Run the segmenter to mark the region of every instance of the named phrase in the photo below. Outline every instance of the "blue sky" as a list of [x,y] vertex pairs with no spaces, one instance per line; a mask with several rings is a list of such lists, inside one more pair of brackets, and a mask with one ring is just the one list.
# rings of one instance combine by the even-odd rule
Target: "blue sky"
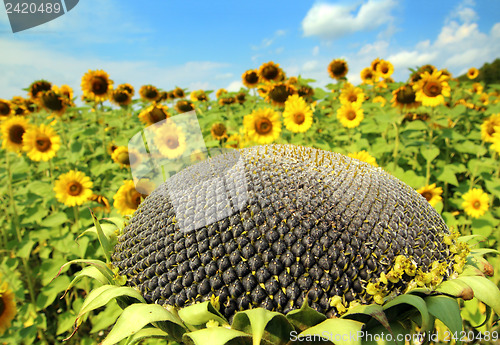
[[349,65],[348,79],[353,83],[360,83],[359,72],[377,57],[390,60],[395,66],[394,80],[403,81],[409,76],[408,68],[430,63],[440,68],[446,68],[455,75],[463,73],[470,67],[478,67],[500,56],[500,1],[494,0],[435,0],[431,1],[395,0],[325,1],[318,2],[280,0],[266,1],[256,0],[245,2],[223,1],[177,1],[155,0],[140,1],[98,0],[80,0],[79,4],[65,15],[35,28],[12,34],[4,7],[0,10],[0,98],[8,99],[16,95],[25,95],[24,90],[33,80],[46,79],[57,85],[67,84],[73,87],[77,96],[81,96],[80,85],[81,77],[89,69],[105,69],[116,84],[129,82],[138,90],[143,84],[152,84],[167,91],[178,85],[189,90],[224,88],[237,91],[241,85],[241,74],[248,69],[257,68],[263,63],[273,61],[280,64],[289,76],[297,75],[318,80],[316,86],[323,86],[330,82],[326,68],[333,58],[345,58]]

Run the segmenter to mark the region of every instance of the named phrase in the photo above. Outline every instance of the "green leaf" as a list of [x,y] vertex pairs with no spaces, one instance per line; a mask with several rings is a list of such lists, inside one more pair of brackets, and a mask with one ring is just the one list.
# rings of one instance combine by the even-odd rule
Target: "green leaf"
[[59,213],[54,213],[50,215],[40,222],[41,226],[49,228],[54,227],[58,227],[68,221],[68,219],[67,215],[63,212],[57,212]]
[[[426,305],[425,301],[421,298],[417,296],[409,294],[403,294],[405,295],[400,295],[383,305],[383,308],[388,314],[390,309],[407,304],[414,307],[419,311],[421,318],[421,324],[420,326],[424,332],[431,329],[432,325],[430,323],[430,317]],[[394,315],[400,314],[401,310],[398,308]],[[392,319],[391,317],[388,319]]]
[[298,335],[298,337],[307,337],[307,335],[315,335],[332,341],[337,345],[360,345],[362,342],[362,334],[361,330],[364,324],[360,322],[352,320],[337,318],[332,318],[324,321],[317,325],[307,329]]
[[[101,344],[102,345],[109,345],[114,344],[126,338],[139,332],[145,326],[150,323],[164,321],[178,325],[179,333],[182,333],[182,325],[179,324],[175,316],[163,307],[157,304],[136,303],[129,306],[124,310],[111,331]],[[179,334],[170,334],[174,339],[178,339]]]
[[59,271],[54,279],[58,277],[62,271],[63,269],[72,264],[80,263],[84,263],[92,265],[96,267],[103,275],[107,279],[108,283],[112,284],[114,281],[113,276],[114,278],[114,275],[110,268],[103,262],[99,260],[98,260],[77,259],[66,263],[62,265]]
[[[405,345],[404,337],[412,332],[406,329],[400,324],[396,322],[390,323],[391,331],[393,332],[389,335],[386,328],[382,326],[378,326],[373,328],[367,329],[363,334],[362,345],[395,345],[393,344],[401,345]],[[396,339],[404,339],[401,341],[397,342]]]
[[[111,243],[116,243],[117,239],[117,234],[116,236],[115,230],[117,229],[115,225],[114,224],[110,224],[104,223],[105,224],[100,224],[102,230],[104,234],[108,239]],[[78,237],[79,238],[80,238],[85,235],[92,234],[93,234],[98,237],[98,232],[96,226],[92,226],[94,227],[89,228],[81,233]]]
[[455,173],[451,167],[449,166],[444,166],[438,173],[436,177],[438,181],[446,182],[455,186],[458,186],[458,181],[456,177]]
[[496,314],[500,316],[500,290],[492,281],[485,277],[477,276],[459,276],[456,280],[462,281],[472,288],[475,297],[482,302],[491,307]]
[[110,242],[108,238],[105,236],[100,224],[96,217],[91,209],[89,209],[97,232],[99,241],[103,249],[106,260],[109,263],[111,260],[111,252],[113,251],[113,247]]
[[[453,335],[454,333],[460,334],[462,330],[462,320],[459,306],[456,300],[452,298],[444,296],[430,296],[425,298],[425,300],[429,313],[441,321],[446,325]],[[458,340],[456,345],[460,345],[460,340]]]
[[126,345],[131,345],[139,343],[140,341],[144,339],[159,338],[169,338],[169,334],[165,332],[160,329],[152,327],[148,327],[142,329],[133,335],[128,338]]
[[474,293],[471,287],[464,282],[460,280],[454,279],[450,279],[452,280],[447,280],[442,282],[435,290],[439,292],[448,295],[466,300],[472,299],[474,297]]
[[119,307],[117,303],[111,301],[111,302],[107,304],[105,309],[91,319],[92,323],[92,328],[90,332],[92,334],[100,331],[106,329],[115,323],[116,319],[122,314],[123,309]]
[[346,314],[342,315],[342,319],[343,318],[353,319],[364,323],[368,323],[372,318],[376,320],[383,326],[390,331],[391,331],[387,317],[381,305],[375,304],[371,304],[369,305],[359,305],[349,309],[349,310]]
[[32,248],[35,243],[35,242],[29,239],[24,239],[23,242],[21,242],[16,252],[16,256],[24,259],[28,259],[30,256]]
[[308,328],[316,325],[326,320],[326,316],[323,314],[310,307],[306,299],[300,309],[293,310],[286,314],[286,317],[290,323],[294,326],[299,330],[302,331]]
[[235,314],[232,326],[232,328],[252,335],[253,341],[253,345],[260,345],[262,338],[273,344],[286,344],[290,334],[294,329],[283,314],[275,312],[272,312],[263,308],[257,308],[239,312]]
[[44,309],[53,303],[59,293],[65,290],[66,286],[70,283],[70,279],[67,275],[62,275],[57,279],[46,286],[42,287],[41,291],[37,294],[36,303],[38,310]]
[[184,334],[182,342],[188,345],[223,345],[233,340],[235,344],[242,345],[248,345],[252,344],[252,338],[247,334],[233,329],[229,329],[224,327],[210,327],[207,328]]
[[420,151],[425,160],[429,162],[434,160],[435,158],[439,156],[440,150],[440,149],[434,146],[430,147],[431,148],[422,146]]
[[95,279],[101,283],[103,285],[108,283],[107,279],[106,278],[95,266],[87,266],[75,274],[75,276],[71,282],[68,286],[67,286],[65,294],[66,293],[79,281],[84,277],[86,276]]
[[205,325],[209,320],[214,320],[220,323],[218,324],[225,325],[229,323],[213,306],[209,301],[205,301],[205,302],[194,304],[183,308],[178,311],[179,316],[186,324],[196,326]]

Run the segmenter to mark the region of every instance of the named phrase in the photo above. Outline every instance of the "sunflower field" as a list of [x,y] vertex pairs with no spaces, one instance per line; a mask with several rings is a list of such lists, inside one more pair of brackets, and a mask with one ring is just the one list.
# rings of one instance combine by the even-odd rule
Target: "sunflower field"
[[[347,81],[348,62],[335,58],[325,69],[333,82],[322,87],[312,86],[316,81],[300,76],[289,76],[277,63],[269,62],[241,74],[244,87],[237,92],[214,90],[160,89],[161,85],[114,85],[112,77],[102,70],[90,70],[81,77],[81,90],[39,79],[27,87],[23,96],[0,100],[1,151],[0,166],[1,189],[0,282],[0,343],[5,344],[149,344],[285,344],[300,340],[288,337],[291,331],[305,335],[331,327],[357,328],[360,320],[375,333],[392,327],[391,334],[436,332],[430,343],[463,343],[498,344],[500,333],[500,259],[498,255],[500,237],[500,85],[474,81],[481,72],[471,67],[465,81],[459,81],[446,70],[427,65],[410,70],[407,82],[395,82],[391,77],[394,69],[390,61],[377,58],[361,72],[362,84],[353,85]],[[377,282],[368,282],[363,288],[374,303],[360,312],[358,303],[350,303],[340,296],[329,301],[339,315],[328,318],[306,305],[285,315],[255,308],[237,313],[232,326],[218,312],[217,298],[196,305],[184,313],[171,308],[147,309],[151,316],[138,321],[132,315],[146,313],[144,298],[110,262],[109,255],[124,227],[154,186],[134,184],[133,169],[142,156],[129,145],[130,139],[144,129],[188,113],[195,114],[207,150],[235,150],[263,144],[292,144],[340,153],[375,166],[403,181],[418,192],[440,214],[451,231],[449,240],[453,261],[451,279],[445,280],[438,264],[427,272],[412,270],[412,263],[400,258],[401,274],[395,268]],[[157,148],[168,158],[185,157],[191,165],[205,159],[206,151],[192,150],[186,130],[172,126],[163,132]],[[415,282],[400,301],[382,288],[383,282],[398,280],[404,270]],[[398,313],[376,314],[396,304],[407,306]],[[445,316],[435,305],[441,296],[451,297],[443,301]],[[257,331],[257,319],[266,320]],[[195,323],[197,314],[204,321]],[[347,323],[334,324],[335,318]],[[352,344],[370,343],[359,340]]]

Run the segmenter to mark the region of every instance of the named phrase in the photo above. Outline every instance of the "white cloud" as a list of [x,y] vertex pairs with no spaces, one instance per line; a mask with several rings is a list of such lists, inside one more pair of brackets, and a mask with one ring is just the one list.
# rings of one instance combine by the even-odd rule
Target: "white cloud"
[[317,56],[319,54],[320,50],[319,51],[319,46],[315,46],[312,51],[312,55],[315,56]]
[[305,62],[302,67],[302,70],[305,72],[307,72],[315,70],[318,65],[318,61],[314,60],[310,60],[310,61]]
[[240,88],[244,87],[241,80],[238,80],[231,82],[226,88],[227,91],[231,92],[235,92],[240,90]]
[[456,7],[450,14],[446,20],[449,21],[456,19],[460,20],[461,22],[468,23],[473,21],[477,21],[479,18],[477,14],[473,8],[475,6],[475,2],[472,0],[464,0],[456,6]]
[[223,74],[219,74],[215,75],[215,79],[226,79],[231,78],[233,77],[233,73],[221,73]]
[[269,38],[265,38],[261,41],[260,45],[253,45],[251,46],[252,50],[261,50],[270,47],[278,37],[280,37],[286,35],[286,31],[284,30],[277,30],[273,35],[273,37]]
[[315,4],[308,12],[302,22],[302,28],[304,32],[304,36],[318,36],[324,39],[331,40],[360,31],[369,31],[392,22],[393,18],[390,11],[395,7],[396,3],[392,0],[369,0],[360,6],[354,5],[342,5],[322,3]]

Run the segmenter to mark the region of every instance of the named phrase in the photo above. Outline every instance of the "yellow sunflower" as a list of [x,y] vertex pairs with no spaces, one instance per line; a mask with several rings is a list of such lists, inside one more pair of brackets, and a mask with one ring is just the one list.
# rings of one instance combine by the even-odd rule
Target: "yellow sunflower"
[[462,206],[466,214],[474,218],[478,218],[486,213],[489,207],[489,198],[487,194],[482,191],[482,189],[475,188],[475,189],[470,190],[461,197],[464,199]]
[[132,103],[132,94],[122,88],[117,88],[111,92],[110,99],[111,102],[119,106],[126,106]]
[[[11,100],[10,102],[11,112],[12,115],[21,116],[25,116],[29,114],[30,112],[27,107],[27,105],[26,100],[22,97],[18,96],[14,96]],[[0,121],[6,118],[7,117],[1,114],[6,112],[2,101],[5,101],[0,99]]]
[[93,194],[91,189],[93,184],[89,177],[82,172],[74,170],[72,170],[67,173],[61,175],[55,183],[54,192],[55,190],[57,200],[67,206],[72,206],[81,205],[91,198],[92,194]]
[[372,101],[374,102],[372,103],[379,103],[381,107],[384,107],[387,102],[387,100],[383,97],[379,95],[379,96],[374,97]]
[[114,201],[113,205],[118,211],[122,215],[128,215],[132,214],[136,211],[140,204],[146,196],[138,192],[135,187],[133,180],[126,180],[114,196]]
[[74,94],[73,90],[70,86],[66,85],[62,85],[60,88],[55,85],[52,88],[55,92],[60,94],[62,96],[66,97],[66,101],[68,105],[73,106],[74,106],[73,100],[74,98]]
[[376,167],[378,167],[378,164],[376,163],[376,159],[372,156],[365,150],[362,150],[362,151],[351,153],[348,154],[348,157],[354,158],[372,165]]
[[489,97],[488,93],[484,92],[480,94],[479,101],[484,105],[488,105],[489,103]]
[[141,159],[140,155],[137,151],[133,150],[129,151],[127,147],[123,146],[117,146],[112,152],[111,157],[114,162],[119,164],[122,168],[127,167],[134,167],[139,164]]
[[377,73],[377,68],[378,64],[383,60],[377,57],[378,58],[373,59],[370,66],[370,70],[371,69],[373,73]]
[[160,92],[159,91],[155,86],[151,85],[144,85],[139,89],[139,94],[142,100],[149,102],[152,102],[157,101],[160,96]]
[[217,140],[221,140],[225,138],[227,138],[227,130],[226,126],[222,123],[214,123],[211,128],[211,134],[213,138]]
[[279,114],[270,108],[255,109],[251,114],[245,116],[243,120],[244,128],[250,139],[260,144],[266,144],[271,143],[278,138],[281,132],[281,124],[279,120]]
[[473,79],[477,78],[477,77],[479,74],[479,70],[476,68],[473,67],[469,69],[467,73],[467,77],[472,80]]
[[259,74],[257,70],[248,70],[242,74],[242,80],[243,84],[249,88],[253,88],[257,86],[259,82]]
[[196,102],[196,101],[203,102],[208,101],[208,97],[204,90],[197,90],[191,92],[190,97],[191,101]]
[[291,95],[285,103],[285,108],[283,114],[283,120],[285,127],[289,130],[294,133],[302,133],[307,131],[311,126],[313,122],[313,113],[309,106],[301,96],[295,95]]
[[416,94],[412,84],[407,84],[400,87],[392,92],[393,93],[393,97],[391,101],[393,107],[398,107],[403,110],[406,110],[419,107],[422,104],[416,100]]
[[109,97],[113,88],[113,81],[109,79],[109,75],[103,70],[99,70],[93,71],[89,70],[82,78],[81,87],[83,92],[83,96],[88,99],[92,100],[96,102],[102,102],[106,101]]
[[365,95],[362,89],[358,87],[354,87],[351,83],[347,83],[341,88],[341,93],[339,97],[341,104],[352,103],[354,103],[359,106],[362,104],[365,99]]
[[444,190],[440,187],[436,187],[436,183],[434,183],[430,185],[427,185],[417,190],[417,192],[423,196],[433,207],[440,201],[443,200],[441,196]]
[[495,127],[500,126],[500,113],[496,114],[493,114],[489,117],[484,120],[481,126],[481,132],[482,140],[486,142],[493,142],[493,136],[496,132]]
[[499,155],[500,153],[500,126],[496,126],[495,128],[495,132],[492,136],[492,147]]
[[348,67],[347,62],[343,59],[334,59],[329,64],[327,69],[329,74],[331,78],[339,80],[343,78],[347,75],[348,71]]
[[444,97],[450,97],[450,88],[447,81],[448,77],[444,75],[443,76],[441,71],[435,71],[431,74],[425,71],[421,76],[421,79],[417,83],[413,85],[416,95],[416,101],[421,102],[423,106],[427,106],[434,107],[441,104],[445,103]]
[[469,90],[473,93],[479,94],[479,95],[483,92],[484,88],[482,84],[478,82],[472,84],[472,88]]
[[288,97],[296,93],[295,87],[286,83],[280,82],[278,83],[272,83],[267,86],[266,101],[276,106],[283,107]]
[[243,104],[246,100],[246,98],[247,94],[244,92],[240,92],[235,95],[236,102],[239,104]]
[[185,97],[185,93],[183,89],[179,87],[176,87],[173,91],[173,96],[176,98],[183,98]]
[[377,65],[376,67],[376,71],[377,75],[385,79],[390,77],[394,71],[394,68],[391,62],[385,60],[381,60]]
[[156,134],[154,140],[156,146],[161,154],[165,157],[170,159],[174,159],[180,157],[185,151],[187,146],[186,143],[186,138],[182,130],[174,124],[169,122],[165,122],[159,127],[155,130]]
[[22,117],[15,116],[3,121],[1,126],[2,132],[2,147],[10,151],[16,152],[18,153],[22,151],[23,140],[23,136],[30,126],[28,120]]
[[40,93],[51,90],[53,85],[49,82],[44,80],[39,80],[34,82],[29,86],[29,90],[28,93],[30,98],[34,101],[38,100]]
[[227,96],[223,97],[220,97],[218,100],[219,105],[223,106],[226,105],[234,104],[236,102],[236,98],[232,96]]
[[315,90],[311,87],[307,85],[296,85],[298,86],[297,93],[300,96],[307,102],[309,102],[309,103],[313,101],[314,91]]
[[149,126],[166,119],[170,117],[170,115],[168,111],[168,107],[160,104],[153,104],[140,112],[139,117],[140,121]]
[[275,63],[271,61],[261,65],[258,71],[259,79],[263,82],[280,81],[283,77],[284,75],[282,70],[279,66],[279,64],[275,64]]
[[92,195],[89,200],[94,201],[103,206],[95,207],[93,209],[94,212],[98,212],[102,211],[108,213],[111,211],[109,202],[107,198],[105,196],[96,194],[92,194]]
[[337,117],[340,121],[343,126],[349,128],[354,128],[360,125],[361,122],[364,118],[363,109],[359,106],[354,103],[350,103],[344,104],[337,110]]
[[228,92],[226,89],[220,88],[222,89],[218,89],[216,92],[216,98],[218,99],[225,94],[229,93]]
[[9,100],[0,99],[0,120],[3,120],[7,118],[11,115],[15,115],[14,108]]
[[426,72],[427,72],[430,74],[434,73],[437,70],[435,66],[428,64],[420,67],[419,68],[419,69],[410,76],[410,80],[413,84],[414,83],[421,79],[423,74]]
[[179,113],[183,113],[188,112],[194,110],[194,106],[192,102],[188,100],[180,100],[176,103],[175,108],[178,112]]
[[6,330],[10,327],[11,323],[15,316],[17,312],[16,308],[16,304],[14,300],[14,293],[9,287],[8,282],[0,282],[0,336],[4,334]]
[[60,147],[60,137],[56,133],[53,128],[41,123],[40,127],[32,127],[26,130],[23,136],[23,150],[27,152],[27,156],[34,161],[47,161],[53,158]]
[[374,84],[376,78],[375,73],[370,67],[365,67],[360,73],[361,79],[363,84],[372,85]]
[[47,91],[42,92],[39,97],[39,102],[42,108],[43,108],[48,112],[50,112],[55,115],[60,116],[65,112],[69,104],[67,97],[59,93],[59,90],[56,86],[54,89]]

